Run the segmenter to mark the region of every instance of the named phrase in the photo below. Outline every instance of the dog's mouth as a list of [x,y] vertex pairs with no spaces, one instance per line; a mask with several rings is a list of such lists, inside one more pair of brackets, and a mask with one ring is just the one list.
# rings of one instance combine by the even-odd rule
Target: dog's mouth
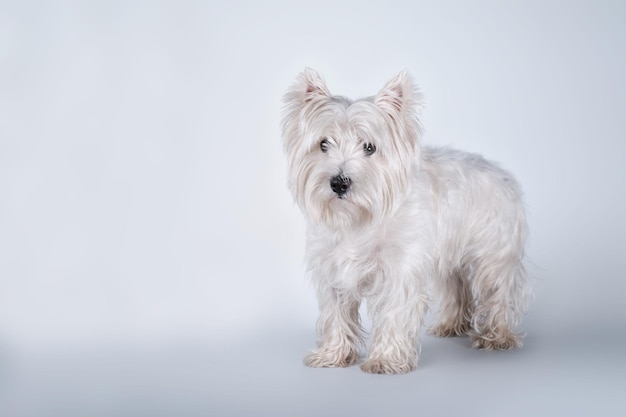
[[351,193],[344,193],[346,194],[339,195],[335,194],[328,199],[329,203],[335,204],[337,209],[341,209],[341,210],[345,209],[349,206],[358,205],[357,201],[355,201],[354,195]]
[[321,219],[325,223],[334,227],[353,227],[367,223],[372,220],[372,214],[368,208],[361,205],[357,197],[356,200],[354,194],[348,193],[340,196],[336,195],[329,199],[322,210]]
[[350,191],[342,194],[337,194],[335,193],[332,198],[334,200],[341,200],[346,202],[354,200],[353,199],[353,193]]

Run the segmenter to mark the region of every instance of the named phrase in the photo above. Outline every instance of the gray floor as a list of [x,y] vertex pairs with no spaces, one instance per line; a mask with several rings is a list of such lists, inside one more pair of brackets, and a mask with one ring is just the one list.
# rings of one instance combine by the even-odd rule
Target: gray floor
[[402,376],[381,376],[365,374],[356,366],[345,369],[311,369],[302,365],[301,356],[311,345],[314,335],[298,329],[286,329],[281,332],[269,332],[236,342],[230,341],[219,348],[202,342],[162,343],[153,348],[121,346],[95,349],[35,352],[3,353],[1,415],[42,417],[101,416],[314,416],[401,415],[528,416],[532,415],[595,416],[623,415],[626,411],[626,362],[623,355],[626,346],[621,336],[593,328],[581,338],[581,332],[530,333],[522,350],[507,352],[484,352],[471,350],[467,338],[441,339],[424,336],[421,361],[417,371]]

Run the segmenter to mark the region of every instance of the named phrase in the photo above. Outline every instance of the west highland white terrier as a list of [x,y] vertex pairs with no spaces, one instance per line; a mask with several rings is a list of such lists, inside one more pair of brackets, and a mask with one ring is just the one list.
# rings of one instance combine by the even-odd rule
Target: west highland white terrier
[[364,335],[359,314],[360,302],[365,300],[372,323],[368,355],[359,367],[366,372],[388,374],[404,373],[417,368],[419,333],[429,306],[431,290],[441,298],[438,322],[429,330],[436,336],[471,336],[474,347],[481,349],[509,349],[521,346],[521,335],[515,331],[527,302],[529,288],[524,263],[524,250],[527,228],[520,187],[511,174],[479,156],[446,148],[421,147],[420,96],[408,74],[403,71],[389,81],[376,96],[353,101],[343,97],[331,95],[322,76],[307,68],[285,95],[282,131],[284,148],[288,161],[288,186],[307,221],[306,259],[308,272],[317,290],[320,313],[317,325],[318,347],[305,357],[305,364],[314,367],[345,367],[357,362]]

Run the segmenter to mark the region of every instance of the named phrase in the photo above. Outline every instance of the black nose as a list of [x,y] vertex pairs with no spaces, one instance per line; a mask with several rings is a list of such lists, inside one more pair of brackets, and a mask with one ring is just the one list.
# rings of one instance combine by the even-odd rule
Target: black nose
[[350,188],[351,182],[350,178],[343,175],[338,175],[331,178],[330,183],[331,189],[340,197],[344,195],[348,190]]

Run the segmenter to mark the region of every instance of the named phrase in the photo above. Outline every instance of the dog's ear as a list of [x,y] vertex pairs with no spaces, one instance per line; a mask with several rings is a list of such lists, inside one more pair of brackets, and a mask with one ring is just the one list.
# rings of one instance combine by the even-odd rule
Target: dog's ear
[[312,69],[307,67],[299,76],[299,86],[305,102],[313,100],[320,97],[326,98],[330,97],[330,93],[323,78],[319,73]]
[[397,114],[401,114],[411,109],[414,104],[413,100],[415,93],[415,88],[410,76],[406,71],[402,71],[389,80],[386,84],[380,91],[376,97],[375,102],[378,107],[384,110],[391,115]]

